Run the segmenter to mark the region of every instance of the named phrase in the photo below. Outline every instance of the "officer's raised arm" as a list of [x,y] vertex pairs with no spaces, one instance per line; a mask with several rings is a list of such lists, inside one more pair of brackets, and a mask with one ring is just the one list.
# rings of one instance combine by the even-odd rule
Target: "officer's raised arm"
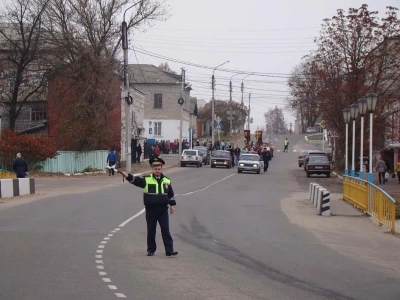
[[143,188],[146,186],[146,182],[144,178],[143,177],[135,176],[134,175],[129,173],[129,174],[125,172],[122,172],[123,176],[127,179],[128,182],[138,187]]

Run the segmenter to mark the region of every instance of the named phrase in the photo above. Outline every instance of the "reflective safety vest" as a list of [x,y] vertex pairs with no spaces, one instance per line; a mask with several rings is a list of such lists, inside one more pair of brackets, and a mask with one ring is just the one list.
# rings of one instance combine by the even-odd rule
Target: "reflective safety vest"
[[287,146],[289,142],[288,140],[285,140],[284,145]]
[[164,206],[169,204],[169,200],[167,192],[168,192],[168,187],[171,183],[171,179],[164,177],[160,180],[156,179],[153,174],[145,177],[146,186],[143,188],[144,196],[143,202],[145,206]]

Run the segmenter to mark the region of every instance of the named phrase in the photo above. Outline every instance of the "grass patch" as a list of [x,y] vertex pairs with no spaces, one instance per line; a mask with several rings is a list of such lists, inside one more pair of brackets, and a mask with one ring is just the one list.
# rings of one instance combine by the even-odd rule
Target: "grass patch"
[[308,140],[321,140],[322,142],[322,135],[323,137],[322,132],[321,134],[317,134],[309,135],[307,137]]

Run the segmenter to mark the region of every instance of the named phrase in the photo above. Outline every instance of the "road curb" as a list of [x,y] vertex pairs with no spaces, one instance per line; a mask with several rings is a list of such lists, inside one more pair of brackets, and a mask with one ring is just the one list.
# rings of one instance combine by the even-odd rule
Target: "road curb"
[[343,176],[342,176],[337,173],[333,171],[332,174],[340,180],[343,181]]

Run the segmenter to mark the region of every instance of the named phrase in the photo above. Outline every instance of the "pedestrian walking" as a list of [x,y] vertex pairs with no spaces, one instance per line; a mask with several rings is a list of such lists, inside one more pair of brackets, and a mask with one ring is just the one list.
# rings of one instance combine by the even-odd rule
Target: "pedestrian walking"
[[287,137],[286,140],[284,142],[284,152],[288,153],[286,152],[288,152],[289,141]]
[[379,174],[378,173],[379,180],[379,184],[385,184],[386,179],[385,178],[385,174],[387,170],[386,164],[384,160],[380,157],[377,162],[376,166],[376,170]]
[[397,178],[400,185],[400,160],[399,160],[396,165],[396,168]]
[[17,178],[25,178],[28,174],[28,169],[27,164],[24,158],[22,158],[21,153],[17,153],[16,157],[13,162],[13,169],[16,174]]
[[175,211],[176,202],[174,196],[174,192],[171,184],[171,180],[162,173],[162,167],[165,163],[165,161],[158,157],[152,157],[149,161],[152,168],[152,174],[142,177],[138,177],[124,172],[122,173],[129,182],[134,185],[143,189],[144,196],[143,199],[146,213],[147,231],[147,256],[153,256],[155,253],[157,248],[156,243],[156,234],[157,222],[160,224],[162,237],[165,249],[166,256],[174,256],[179,253],[173,249],[173,240],[169,228],[169,220],[168,207],[171,214]]
[[114,170],[116,165],[116,161],[117,159],[116,154],[113,148],[111,148],[108,154],[107,159],[107,165],[110,167],[109,172],[109,176],[114,176]]
[[264,172],[266,172],[267,171],[269,166],[269,162],[271,159],[271,155],[269,151],[268,152],[267,147],[264,147],[262,152],[261,153],[262,159],[263,157],[264,165]]

